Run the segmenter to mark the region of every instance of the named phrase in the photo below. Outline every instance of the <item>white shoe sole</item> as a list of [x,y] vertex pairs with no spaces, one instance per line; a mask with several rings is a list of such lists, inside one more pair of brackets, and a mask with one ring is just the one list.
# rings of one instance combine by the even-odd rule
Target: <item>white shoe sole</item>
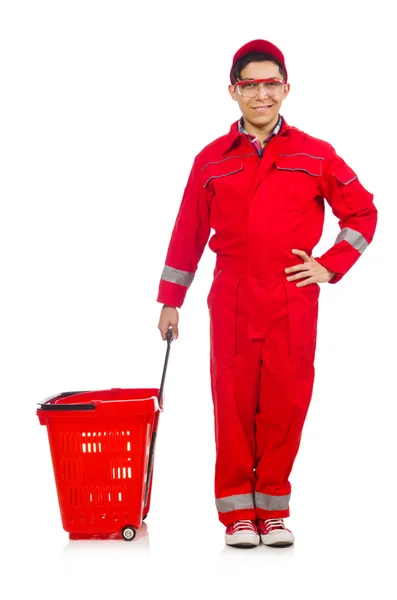
[[280,530],[275,532],[264,535],[260,535],[263,544],[269,546],[288,546],[293,544],[295,540],[294,535],[288,531],[284,531]]
[[254,547],[259,545],[260,540],[260,536],[254,533],[239,533],[237,534],[225,534],[225,538],[226,544],[231,546],[246,547]]

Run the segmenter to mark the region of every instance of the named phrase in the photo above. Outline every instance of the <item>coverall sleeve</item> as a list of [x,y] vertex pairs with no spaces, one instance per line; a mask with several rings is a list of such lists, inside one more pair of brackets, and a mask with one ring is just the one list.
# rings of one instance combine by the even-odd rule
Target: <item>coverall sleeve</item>
[[193,164],[184,192],[171,237],[166,257],[165,265],[160,280],[157,301],[170,306],[177,307],[182,307],[188,289],[192,283],[201,257],[210,235],[210,193],[202,184],[201,171],[197,163],[197,156]]
[[324,197],[329,204],[333,213],[339,220],[340,231],[333,246],[321,256],[315,259],[323,266],[336,274],[329,281],[329,283],[337,283],[347,272],[351,268],[371,242],[373,238],[377,222],[377,210],[373,202],[373,195],[362,186],[356,174],[335,151],[333,147],[329,145],[330,153],[325,166],[323,181],[323,191]]

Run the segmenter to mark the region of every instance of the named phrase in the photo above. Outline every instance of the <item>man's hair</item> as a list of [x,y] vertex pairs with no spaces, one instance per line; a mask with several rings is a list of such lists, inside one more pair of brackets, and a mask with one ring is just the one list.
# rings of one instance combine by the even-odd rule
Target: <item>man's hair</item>
[[286,79],[287,75],[284,68],[270,55],[263,53],[252,53],[244,56],[234,65],[232,72],[232,84],[234,84],[239,80],[241,80],[241,72],[249,62],[258,62],[267,60],[271,61],[277,65],[284,80]]

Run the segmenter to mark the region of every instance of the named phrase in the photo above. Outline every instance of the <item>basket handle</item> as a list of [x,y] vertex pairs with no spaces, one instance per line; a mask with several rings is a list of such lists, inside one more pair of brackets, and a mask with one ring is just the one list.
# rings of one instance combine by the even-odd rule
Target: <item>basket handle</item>
[[84,411],[95,410],[96,407],[95,404],[90,403],[70,404],[61,404],[37,403],[40,407],[40,410],[53,411],[74,411],[72,410],[80,411]]
[[[84,391],[64,392],[52,397],[41,403],[37,403],[40,407],[41,410],[54,411],[86,411],[95,410],[96,406],[94,403],[66,404],[52,404],[51,400],[62,398],[76,394],[88,392],[86,390]],[[169,329],[166,334],[167,344],[167,349],[165,361],[159,393],[158,402],[159,406],[162,407],[162,399],[167,368],[171,343],[173,339],[172,334],[172,329]]]
[[95,404],[91,403],[69,404],[51,404],[51,400],[59,399],[70,396],[75,394],[86,393],[87,390],[81,391],[65,392],[61,393],[46,399],[46,401],[41,403],[37,403],[40,407],[41,410],[70,410],[68,411],[77,410],[95,410]]

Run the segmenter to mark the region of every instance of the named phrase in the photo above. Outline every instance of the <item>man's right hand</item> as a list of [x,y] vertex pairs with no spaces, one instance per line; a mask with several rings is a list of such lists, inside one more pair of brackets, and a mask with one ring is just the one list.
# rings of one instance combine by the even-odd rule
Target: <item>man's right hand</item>
[[173,340],[177,339],[179,335],[178,327],[179,317],[178,311],[176,307],[162,306],[161,312],[159,321],[158,328],[161,334],[163,340],[167,340],[166,339],[167,332],[171,326],[172,330]]

